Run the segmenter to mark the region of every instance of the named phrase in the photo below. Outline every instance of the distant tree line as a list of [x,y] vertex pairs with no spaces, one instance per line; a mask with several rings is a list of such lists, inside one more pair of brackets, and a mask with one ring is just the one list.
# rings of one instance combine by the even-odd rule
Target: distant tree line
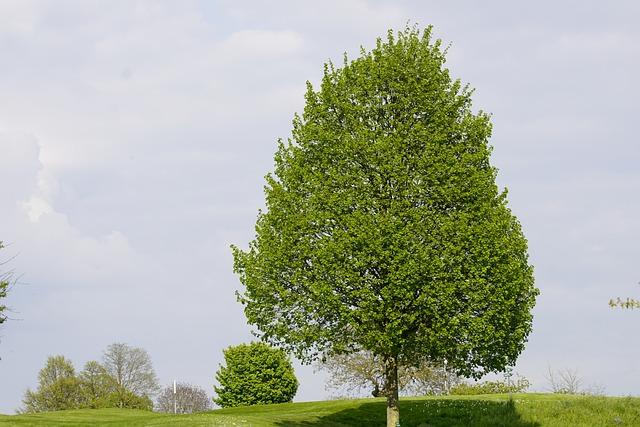
[[145,350],[120,343],[114,343],[106,348],[103,355],[102,363],[94,360],[87,362],[81,372],[77,374],[71,361],[62,355],[50,356],[38,376],[38,386],[36,390],[27,390],[23,399],[23,406],[18,412],[27,413],[86,408],[107,408],[111,407],[153,410],[152,396],[160,389],[149,355]]

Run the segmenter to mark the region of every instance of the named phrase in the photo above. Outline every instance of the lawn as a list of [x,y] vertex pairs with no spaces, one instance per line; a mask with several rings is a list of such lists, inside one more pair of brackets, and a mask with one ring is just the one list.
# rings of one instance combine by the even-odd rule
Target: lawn
[[[497,426],[530,427],[543,426],[640,426],[640,398],[627,398],[539,394],[516,394],[510,399],[508,395],[462,396],[407,398],[401,399],[402,427]],[[385,422],[385,403],[383,399],[358,399],[284,404],[222,409],[200,414],[175,416],[141,411],[112,409],[64,411],[30,415],[0,416],[0,426],[165,426],[169,425],[188,426],[290,426],[295,427],[330,426],[383,426]]]

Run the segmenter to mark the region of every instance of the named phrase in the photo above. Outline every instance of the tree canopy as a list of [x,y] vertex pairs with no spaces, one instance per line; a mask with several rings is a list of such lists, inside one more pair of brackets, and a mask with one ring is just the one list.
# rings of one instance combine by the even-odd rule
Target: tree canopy
[[28,413],[71,409],[75,409],[81,406],[82,398],[80,388],[80,384],[75,372],[72,362],[63,356],[60,355],[56,356],[50,356],[47,360],[45,365],[40,371],[38,377],[38,387],[36,391],[27,390],[23,399],[23,407],[20,411]]
[[234,247],[235,270],[246,289],[238,296],[249,322],[257,327],[260,338],[291,351],[309,362],[323,356],[367,350],[384,360],[389,381],[388,420],[393,426],[397,417],[397,367],[422,360],[444,361],[461,376],[478,377],[514,364],[531,330],[532,314],[537,292],[521,226],[507,205],[507,192],[496,185],[497,169],[490,164],[490,115],[471,111],[471,88],[452,78],[444,66],[446,49],[426,31],[409,28],[394,35],[392,31],[370,51],[363,49],[356,60],[345,58],[342,67],[326,63],[319,91],[308,82],[303,115],[294,117],[291,140],[278,142],[274,172],[266,176],[266,209],[258,214],[255,238],[244,251]]
[[120,389],[133,393],[134,395],[150,397],[157,393],[160,387],[149,355],[146,350],[136,347],[132,347],[123,343],[115,343],[108,346],[103,355],[103,364],[104,368],[109,375],[114,378]]

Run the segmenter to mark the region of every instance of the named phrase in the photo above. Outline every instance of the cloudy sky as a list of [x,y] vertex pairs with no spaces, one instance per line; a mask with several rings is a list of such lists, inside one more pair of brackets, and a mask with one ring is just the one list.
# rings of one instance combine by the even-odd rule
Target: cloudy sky
[[[224,347],[252,339],[234,292],[240,285],[232,271],[231,242],[244,246],[252,238],[257,209],[263,205],[263,176],[272,169],[276,138],[290,135],[292,114],[302,109],[305,81],[317,82],[326,59],[340,60],[344,51],[357,55],[360,44],[368,48],[390,28],[400,29],[408,22],[434,26],[436,36],[451,44],[447,61],[452,74],[475,87],[474,106],[494,114],[493,163],[500,169],[499,184],[509,188],[510,205],[523,224],[541,293],[535,312],[534,330],[516,369],[543,391],[547,367],[577,369],[587,384],[603,385],[608,394],[640,394],[637,329],[640,313],[612,310],[606,305],[611,296],[640,296],[640,149],[637,135],[640,63],[640,7],[637,2],[497,2],[265,1],[50,1],[0,0],[0,238],[8,246],[0,255],[21,278],[8,299],[13,319],[0,330],[0,412],[10,413],[19,406],[24,389],[37,386],[37,373],[49,355],[64,354],[80,369],[87,360],[96,359],[110,342],[124,342],[148,349],[163,385],[176,378],[210,388]],[[327,398],[322,376],[299,366],[299,401]]]

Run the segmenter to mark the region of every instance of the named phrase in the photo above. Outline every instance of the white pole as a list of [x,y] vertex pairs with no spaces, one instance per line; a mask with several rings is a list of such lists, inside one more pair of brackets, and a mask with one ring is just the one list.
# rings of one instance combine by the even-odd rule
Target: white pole
[[447,359],[444,359],[444,394],[447,395],[448,395],[448,391],[447,376]]
[[176,386],[176,382],[174,379],[173,383],[173,387],[174,401],[174,414],[177,414],[177,407]]

